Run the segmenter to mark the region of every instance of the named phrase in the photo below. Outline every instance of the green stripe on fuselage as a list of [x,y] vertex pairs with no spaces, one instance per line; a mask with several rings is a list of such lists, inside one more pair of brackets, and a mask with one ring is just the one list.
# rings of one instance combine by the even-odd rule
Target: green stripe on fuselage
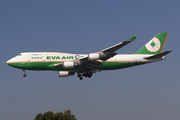
[[101,62],[104,64],[98,69],[103,70],[110,70],[121,69],[125,68],[139,65],[144,64],[146,63],[143,62]]
[[[79,70],[79,67],[77,67],[70,69],[65,69],[62,67],[55,67],[55,64],[62,63],[64,62],[22,62],[20,63],[8,63],[8,65],[9,65],[16,68],[27,70],[53,70],[62,71],[75,70]],[[144,62],[102,62],[103,65],[99,68],[97,69],[100,70],[112,70],[125,68],[139,65],[144,64],[146,63]]]

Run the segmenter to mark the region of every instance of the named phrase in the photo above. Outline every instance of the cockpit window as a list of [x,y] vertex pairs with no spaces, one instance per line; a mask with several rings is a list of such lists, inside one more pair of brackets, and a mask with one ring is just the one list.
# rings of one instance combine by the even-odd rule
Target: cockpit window
[[18,56],[21,56],[23,54],[18,54]]

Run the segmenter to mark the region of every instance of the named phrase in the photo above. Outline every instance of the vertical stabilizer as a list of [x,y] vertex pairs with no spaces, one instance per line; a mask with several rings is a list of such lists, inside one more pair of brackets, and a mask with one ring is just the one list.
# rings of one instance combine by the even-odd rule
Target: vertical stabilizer
[[162,52],[163,48],[167,38],[168,34],[168,32],[161,32],[158,34],[153,38],[145,45],[138,51],[134,54],[158,54]]

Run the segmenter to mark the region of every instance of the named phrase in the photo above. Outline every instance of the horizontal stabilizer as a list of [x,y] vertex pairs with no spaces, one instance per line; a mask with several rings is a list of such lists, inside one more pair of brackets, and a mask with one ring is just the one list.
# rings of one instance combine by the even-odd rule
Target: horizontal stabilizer
[[156,54],[152,56],[144,58],[145,59],[156,59],[161,58],[166,55],[170,53],[171,52],[173,51],[171,50],[172,51],[167,51],[162,53]]

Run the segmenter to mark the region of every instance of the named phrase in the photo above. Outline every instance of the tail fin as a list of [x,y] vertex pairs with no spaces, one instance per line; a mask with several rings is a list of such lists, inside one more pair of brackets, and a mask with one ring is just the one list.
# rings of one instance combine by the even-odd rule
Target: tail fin
[[158,54],[162,52],[164,45],[166,41],[167,37],[169,33],[167,32],[161,32],[158,34],[153,38],[144,46],[138,51],[134,54]]

